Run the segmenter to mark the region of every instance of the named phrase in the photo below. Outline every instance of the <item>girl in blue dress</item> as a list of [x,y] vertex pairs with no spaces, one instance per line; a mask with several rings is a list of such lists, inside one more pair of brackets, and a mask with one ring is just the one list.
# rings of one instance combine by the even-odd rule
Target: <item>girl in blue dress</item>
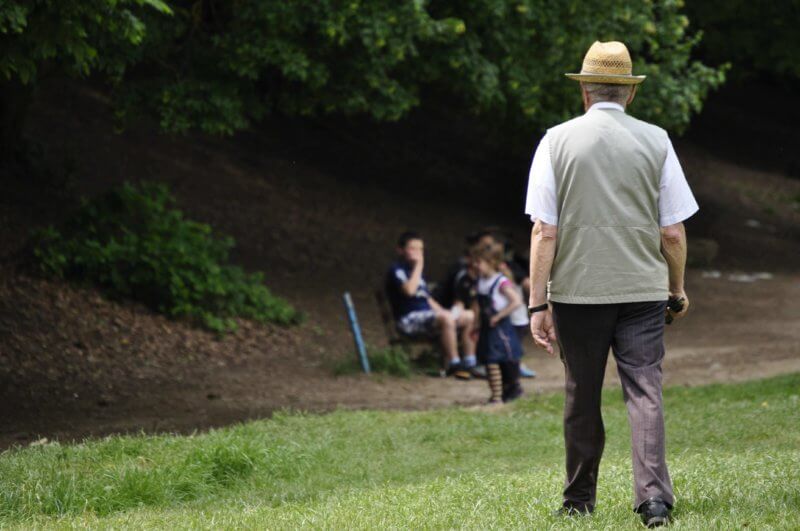
[[488,403],[492,404],[512,401],[522,395],[522,389],[519,382],[520,372],[520,360],[524,352],[519,337],[511,322],[510,315],[524,303],[511,281],[498,270],[504,259],[503,247],[495,243],[483,245],[473,250],[472,258],[479,275],[477,286],[477,297],[480,310],[480,332],[477,348],[478,361],[486,366],[491,395]]

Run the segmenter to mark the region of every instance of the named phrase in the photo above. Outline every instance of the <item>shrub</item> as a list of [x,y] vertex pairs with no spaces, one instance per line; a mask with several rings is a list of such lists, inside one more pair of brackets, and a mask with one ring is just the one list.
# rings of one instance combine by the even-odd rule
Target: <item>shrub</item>
[[229,263],[229,252],[234,245],[233,238],[216,236],[209,225],[185,219],[182,212],[174,207],[174,200],[165,185],[152,183],[133,185],[127,183],[91,201],[85,201],[72,218],[60,229],[50,227],[37,233],[34,256],[42,271],[60,278],[98,286],[112,297],[133,299],[173,318],[187,318],[213,331],[224,332],[235,328],[235,316],[285,325],[299,322],[299,314],[286,302],[270,293],[260,273],[250,274]]
[[[376,349],[368,348],[368,355],[371,372],[378,373],[407,378],[411,375],[412,371],[411,362],[408,353],[400,347],[389,346],[381,349]],[[337,364],[334,370],[335,374],[340,375],[354,373],[360,373],[362,370],[355,354]]]
[[369,358],[371,369],[376,372],[388,374],[401,377],[409,377],[411,374],[411,367],[408,354],[404,349],[390,346],[384,349],[374,350]]

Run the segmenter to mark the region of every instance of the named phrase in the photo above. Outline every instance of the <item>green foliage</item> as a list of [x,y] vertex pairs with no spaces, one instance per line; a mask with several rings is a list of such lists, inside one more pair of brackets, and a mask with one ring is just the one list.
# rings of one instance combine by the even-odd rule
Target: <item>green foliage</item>
[[695,26],[703,28],[704,36],[700,49],[704,57],[716,63],[732,62],[731,74],[741,80],[765,74],[777,78],[800,80],[800,62],[797,58],[797,51],[800,47],[800,32],[797,25],[800,20],[800,0],[776,0],[768,2],[749,2],[745,0],[706,0],[687,3],[687,9]]
[[424,2],[356,1],[347,3],[332,1],[268,2],[249,0],[240,2],[178,0],[171,2],[175,18],[148,16],[149,31],[141,67],[117,93],[121,117],[134,115],[145,107],[158,116],[164,129],[178,133],[195,127],[214,134],[230,134],[274,111],[305,116],[330,113],[367,114],[378,120],[397,120],[420,102],[419,80],[445,76],[422,53],[422,46],[454,41],[465,29],[458,20],[434,20],[424,7]]
[[265,285],[261,274],[248,274],[238,267],[228,263],[229,251],[235,244],[231,237],[216,237],[208,225],[185,219],[181,211],[174,208],[174,201],[165,185],[146,183],[138,186],[126,184],[94,200],[84,203],[72,219],[61,229],[49,228],[40,232],[34,254],[42,270],[46,273],[71,280],[97,285],[112,296],[137,300],[155,310],[173,317],[186,317],[214,331],[222,332],[235,328],[234,316],[286,325],[297,322],[300,316],[285,301],[272,295]]
[[[282,528],[571,529],[642,529],[631,507],[630,433],[620,389],[607,389],[603,408],[607,437],[598,492],[598,509],[588,522],[550,516],[561,500],[564,454],[562,428],[563,395],[534,395],[492,414],[455,408],[421,412],[339,411],[327,415],[277,414],[271,419],[190,436],[113,437],[72,445],[53,443],[0,453],[0,528],[170,528]],[[669,463],[677,494],[676,529],[797,529],[800,525],[799,436],[800,374],[761,381],[696,388],[672,388],[665,391]]]
[[[151,16],[153,29],[145,40],[147,75],[143,83],[126,84],[118,94],[123,116],[144,106],[159,115],[165,130],[180,132],[196,127],[212,133],[230,133],[273,112],[302,115],[338,114],[367,114],[378,120],[397,120],[419,104],[427,88],[444,96],[450,106],[491,117],[492,121],[544,128],[575,114],[581,104],[575,83],[565,79],[562,73],[579,69],[586,49],[595,40],[625,40],[634,56],[636,72],[649,75],[634,112],[639,116],[678,131],[687,125],[692,112],[699,111],[707,91],[723,82],[723,69],[710,68],[690,59],[690,52],[701,36],[687,34],[688,18],[682,14],[680,0],[633,2],[622,0],[550,2],[546,0],[468,0],[432,2],[353,1],[345,4],[334,0],[275,2],[245,0],[235,3],[210,0],[199,10],[195,1],[173,1],[176,22]],[[154,59],[173,68],[161,69],[163,76],[156,82],[150,74],[160,70]]]
[[[408,352],[401,347],[393,346],[388,346],[384,348],[377,348],[367,347],[368,356],[371,372],[391,375],[406,378],[410,377],[412,373],[412,367]],[[362,372],[360,364],[357,360],[357,356],[353,354],[346,359],[337,364],[333,371],[338,375],[358,373]]]
[[606,0],[595,2],[532,0],[363,1],[305,0],[290,2],[199,0],[171,0],[169,8],[162,0],[13,1],[0,6],[0,73],[31,81],[42,66],[54,62],[80,75],[99,69],[114,79],[117,114],[122,122],[146,110],[158,117],[164,130],[179,133],[195,128],[214,134],[230,134],[275,112],[304,116],[329,114],[368,115],[377,120],[398,120],[432,93],[457,110],[481,114],[496,123],[545,128],[574,114],[581,104],[574,83],[563,78],[564,71],[580,69],[582,56],[593,40],[623,39],[631,49],[637,71],[651,76],[642,90],[635,114],[671,129],[681,130],[700,108],[707,91],[723,82],[723,72],[690,59],[691,49],[699,42],[700,34],[689,35],[681,0]]
[[85,75],[96,69],[119,79],[128,65],[137,58],[133,49],[141,43],[147,31],[140,15],[148,8],[163,14],[171,11],[163,0],[4,0],[0,5],[0,76],[6,79],[16,78],[26,85],[35,80],[43,68],[59,65],[72,74]]
[[[687,34],[688,18],[681,13],[681,2],[672,0],[633,2],[625,0],[606,0],[598,2],[549,2],[545,0],[530,0],[519,2],[505,2],[497,0],[472,0],[465,2],[449,3],[443,14],[462,17],[468,25],[455,77],[455,87],[467,87],[467,94],[477,107],[486,107],[513,120],[515,116],[541,129],[575,115],[581,109],[576,83],[563,77],[563,72],[579,72],[584,54],[594,40],[619,40],[625,42],[633,56],[635,73],[648,75],[648,80],[642,85],[633,112],[639,117],[679,131],[687,125],[692,112],[698,112],[709,89],[718,86],[724,79],[723,70],[715,70],[690,59],[690,52],[701,36]],[[475,65],[485,65],[475,73]]]

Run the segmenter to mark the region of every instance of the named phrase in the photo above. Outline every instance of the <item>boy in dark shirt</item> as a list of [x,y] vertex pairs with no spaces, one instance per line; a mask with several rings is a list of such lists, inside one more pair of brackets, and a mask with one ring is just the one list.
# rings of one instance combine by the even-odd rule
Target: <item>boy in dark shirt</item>
[[[424,244],[420,235],[410,231],[402,234],[398,240],[398,259],[387,272],[386,281],[386,289],[396,321],[397,328],[403,334],[409,336],[428,336],[439,335],[443,351],[447,359],[447,372],[461,378],[470,378],[469,370],[476,366],[475,344],[470,334],[475,315],[471,310],[456,306],[451,310],[445,309],[432,298],[423,276],[424,262]],[[457,335],[460,331],[464,354],[463,359],[459,356]]]
[[450,269],[434,291],[432,296],[441,306],[453,309],[459,306],[463,308],[471,309],[476,300],[475,285],[475,276],[470,270],[470,265],[466,259],[460,258]]

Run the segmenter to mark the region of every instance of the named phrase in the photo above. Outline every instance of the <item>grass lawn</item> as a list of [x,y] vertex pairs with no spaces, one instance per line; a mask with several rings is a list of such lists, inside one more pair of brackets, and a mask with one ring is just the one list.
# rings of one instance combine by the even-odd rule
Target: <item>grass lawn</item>
[[[491,528],[642,528],[632,510],[629,432],[620,390],[606,390],[604,412],[607,429],[606,453],[601,467],[597,509],[594,516],[560,520],[549,515],[559,504],[564,469],[560,394],[531,397],[498,414],[454,409],[425,412],[338,412],[326,415],[280,414],[269,419],[193,436],[116,437],[74,445],[50,444],[0,453],[0,527],[203,528]],[[800,529],[800,374],[735,385],[669,389],[665,391],[669,460],[677,497],[674,529]]]

